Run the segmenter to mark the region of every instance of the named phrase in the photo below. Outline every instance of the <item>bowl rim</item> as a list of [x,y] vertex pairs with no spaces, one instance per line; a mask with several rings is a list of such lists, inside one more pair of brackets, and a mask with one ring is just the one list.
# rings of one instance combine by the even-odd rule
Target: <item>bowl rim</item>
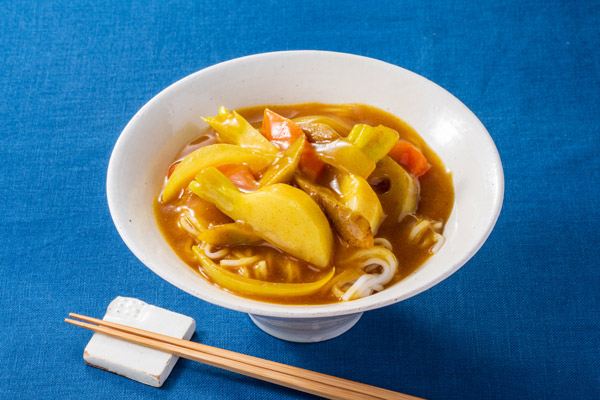
[[[358,313],[387,306],[412,297],[433,287],[453,274],[464,265],[479,251],[490,235],[500,215],[504,198],[504,176],[501,159],[493,139],[483,124],[467,106],[445,89],[432,81],[416,73],[396,65],[380,60],[356,54],[318,50],[290,50],[251,54],[221,62],[207,67],[181,78],[158,93],[139,109],[127,124],[117,139],[109,160],[106,181],[107,199],[111,217],[120,236],[130,250],[142,263],[166,281],[193,296],[216,305],[241,312],[272,317],[295,318],[312,318],[336,316]],[[265,58],[280,58],[284,57],[325,57],[344,58],[376,66],[397,69],[419,80],[423,80],[449,96],[462,111],[472,116],[489,147],[493,170],[494,186],[496,190],[491,206],[493,211],[486,220],[487,226],[480,238],[465,252],[462,258],[443,273],[430,280],[396,296],[380,296],[383,292],[348,302],[319,305],[285,305],[252,300],[242,297],[243,302],[230,301],[227,297],[217,297],[190,291],[183,283],[175,282],[158,266],[139,251],[122,223],[117,218],[117,195],[113,183],[119,172],[115,165],[134,126],[157,102],[186,83],[218,69],[231,67]],[[248,307],[241,303],[250,303]]]

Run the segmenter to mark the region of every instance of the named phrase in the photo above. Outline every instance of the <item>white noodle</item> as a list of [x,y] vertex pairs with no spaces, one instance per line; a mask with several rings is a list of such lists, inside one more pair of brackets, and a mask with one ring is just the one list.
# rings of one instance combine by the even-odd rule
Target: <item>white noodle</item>
[[435,244],[429,251],[434,254],[438,252],[445,242],[445,237],[442,235],[438,233],[436,233],[435,232],[434,237]]
[[365,274],[358,278],[354,284],[346,291],[342,297],[343,301],[347,301],[355,297],[357,298],[366,297],[363,293],[368,286],[368,282],[375,277],[371,274]]
[[380,266],[376,264],[370,264],[363,268],[364,272],[371,273],[375,272],[380,269]]
[[[444,236],[438,232],[442,229],[443,225],[441,221],[432,221],[428,219],[421,219],[418,217],[414,217],[417,218],[417,222],[412,228],[409,234],[408,239],[423,248],[430,247],[429,251],[431,254],[435,254],[442,247],[445,242]],[[425,236],[428,230],[430,235]]]
[[294,261],[289,260],[285,260],[285,264],[284,269],[286,277],[286,282],[293,282],[296,278],[300,276],[300,272],[298,264]]
[[255,256],[251,257],[247,257],[236,259],[226,259],[220,260],[220,265],[222,266],[233,267],[237,267],[246,265],[251,264],[259,260],[259,257],[255,255]]
[[267,265],[266,261],[262,260],[261,259],[254,267],[254,271],[257,278],[263,280],[265,279],[268,273]]
[[374,285],[372,288],[373,291],[378,292],[382,290],[383,290],[384,286],[380,284],[378,285]]
[[345,286],[350,286],[355,282],[350,282],[346,284],[345,284],[340,287],[337,286],[339,285],[334,285],[331,290],[332,290],[333,293],[338,299],[343,297],[343,296],[345,292],[343,288]]
[[365,256],[366,260],[362,262],[364,270],[373,265],[381,266],[382,272],[378,274],[365,274],[359,277],[343,295],[342,300],[347,301],[354,298],[361,298],[371,295],[373,292],[382,290],[385,284],[389,283],[393,277],[397,269],[398,263],[396,258],[392,252],[384,247],[378,246],[374,246],[373,248],[359,251],[349,259],[363,258]]
[[186,208],[184,208],[180,216],[179,221],[180,226],[189,233],[193,236],[197,236],[208,227],[201,223],[195,216],[193,211]]
[[180,225],[183,229],[194,237],[200,234],[200,233],[194,226],[186,215],[182,214],[180,217],[179,222]]
[[225,248],[215,252],[212,251],[212,246],[209,244],[205,243],[201,246],[207,256],[212,259],[217,259],[221,258],[225,256],[229,253],[228,249]]
[[383,238],[375,238],[374,241],[374,245],[383,247],[389,250],[392,250],[392,246],[390,242],[387,239]]
[[430,223],[428,220],[422,220],[413,226],[410,233],[409,234],[408,238],[410,241],[414,241],[420,239],[426,229],[429,227]]

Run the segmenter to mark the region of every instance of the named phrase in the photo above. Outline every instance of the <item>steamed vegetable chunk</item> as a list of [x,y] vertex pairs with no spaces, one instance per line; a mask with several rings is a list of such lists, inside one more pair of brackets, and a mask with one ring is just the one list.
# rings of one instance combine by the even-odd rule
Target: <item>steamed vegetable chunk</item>
[[220,107],[218,116],[204,119],[219,135],[223,142],[238,145],[243,147],[255,149],[267,154],[277,154],[277,148],[271,143],[256,129],[246,120],[235,111],[229,112],[225,107]]
[[198,196],[214,204],[225,214],[237,221],[242,221],[252,226],[256,234],[270,243],[296,257],[322,268],[328,267],[332,255],[333,237],[327,220],[321,210],[307,194],[300,190],[291,186],[283,184],[275,184],[264,187],[255,192],[249,193],[242,193],[221,173],[215,168],[211,167],[204,170],[197,175],[195,180],[190,183],[189,189]]
[[381,125],[374,127],[364,124],[358,124],[360,125],[355,125],[346,139],[359,148],[372,159],[376,162],[387,155],[399,138],[399,134],[394,130]]

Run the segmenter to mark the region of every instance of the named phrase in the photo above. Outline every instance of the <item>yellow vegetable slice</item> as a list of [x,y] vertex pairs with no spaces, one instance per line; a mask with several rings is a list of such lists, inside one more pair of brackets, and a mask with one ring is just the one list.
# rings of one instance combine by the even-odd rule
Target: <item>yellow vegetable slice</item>
[[195,180],[191,181],[188,187],[194,194],[214,204],[225,214],[234,220],[248,223],[254,230],[256,234],[278,248],[294,256],[310,263],[320,268],[325,268],[329,266],[333,250],[333,236],[327,219],[319,207],[308,194],[293,186],[279,183],[266,186],[254,192],[248,193],[240,192],[236,186],[214,167],[209,167],[198,174]]
[[335,167],[347,172],[367,178],[376,167],[376,163],[365,153],[361,149],[344,139],[338,140],[324,144],[314,143],[313,145],[319,158],[324,162]]
[[381,125],[373,127],[363,124],[358,124],[352,129],[347,138],[348,141],[358,147],[376,162],[387,155],[399,138],[398,132],[390,128]]
[[244,277],[221,268],[201,250],[198,246],[194,246],[193,250],[197,258],[201,264],[206,275],[221,287],[232,291],[238,293],[254,295],[275,296],[301,296],[310,294],[315,292],[322,288],[335,275],[335,268],[331,268],[327,275],[317,281],[308,283],[286,283],[268,282],[250,278]]
[[336,175],[338,180],[342,203],[354,211],[366,218],[369,222],[372,234],[376,235],[380,224],[384,216],[383,209],[379,199],[366,179],[358,176],[339,171]]
[[247,224],[240,222],[234,222],[226,224],[214,226],[203,231],[198,235],[198,239],[211,245],[224,246],[229,246],[255,244],[262,242],[264,240],[256,235],[251,227]]
[[293,177],[298,167],[301,158],[304,145],[306,141],[306,137],[302,135],[283,153],[282,157],[273,163],[264,173],[259,182],[261,187],[262,187],[277,183],[289,183]]
[[235,111],[230,112],[225,107],[221,107],[217,116],[205,118],[203,118],[219,135],[220,139],[225,142],[242,146],[256,149],[267,154],[275,155],[279,153],[279,149],[267,139],[245,119]]
[[386,210],[388,218],[399,222],[407,215],[415,212],[418,204],[420,188],[418,180],[412,176],[390,157],[386,156],[379,161],[375,170],[369,178],[369,182],[387,179],[389,181],[390,187],[388,191],[378,196],[384,209]]
[[246,164],[255,173],[260,172],[272,163],[276,157],[272,155],[265,154],[257,150],[251,149],[229,144],[215,144],[202,147],[185,157],[175,169],[167,182],[162,195],[162,201],[167,202],[177,197],[182,189],[186,187],[195,176],[204,169],[210,166],[217,166],[227,164]]

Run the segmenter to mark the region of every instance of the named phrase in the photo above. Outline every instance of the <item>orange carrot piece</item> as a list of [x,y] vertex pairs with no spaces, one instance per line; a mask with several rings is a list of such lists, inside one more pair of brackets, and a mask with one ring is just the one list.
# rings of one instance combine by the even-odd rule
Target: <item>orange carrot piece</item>
[[423,154],[418,148],[411,143],[406,141],[401,140],[396,142],[388,154],[390,157],[400,164],[404,166],[417,178],[423,175],[428,171],[430,167],[425,156]]
[[239,189],[247,191],[254,191],[259,188],[259,184],[247,166],[242,164],[227,164],[216,167],[217,169],[225,175],[232,183],[236,185]]
[[[261,131],[265,137],[280,149],[285,150],[300,136],[304,134],[301,128],[294,122],[268,109],[265,108]],[[325,164],[319,159],[313,145],[307,142],[304,148],[299,165],[301,170],[311,179],[315,180],[324,168]]]

